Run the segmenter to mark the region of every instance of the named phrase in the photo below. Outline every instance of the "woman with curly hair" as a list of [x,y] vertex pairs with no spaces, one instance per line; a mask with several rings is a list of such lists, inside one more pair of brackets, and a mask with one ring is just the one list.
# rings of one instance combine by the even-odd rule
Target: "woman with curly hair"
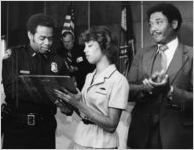
[[63,91],[55,90],[55,94],[62,100],[67,102],[76,107],[79,111],[83,119],[79,124],[76,131],[74,139],[75,143],[74,148],[80,148],[78,149],[87,148],[118,148],[119,144],[118,136],[116,132],[115,132],[120,119],[121,114],[123,109],[127,107],[128,96],[129,90],[129,85],[126,78],[118,71],[115,65],[118,57],[118,50],[113,43],[110,30],[104,26],[100,26],[98,27],[94,27],[86,31],[81,35],[85,43],[85,47],[84,51],[87,59],[90,64],[95,64],[96,68],[93,72],[87,75],[83,89],[76,94],[71,93],[65,89]]

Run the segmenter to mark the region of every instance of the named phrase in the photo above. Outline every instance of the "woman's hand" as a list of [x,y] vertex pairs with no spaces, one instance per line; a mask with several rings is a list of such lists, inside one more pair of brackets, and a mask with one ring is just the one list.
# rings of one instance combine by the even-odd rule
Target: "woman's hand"
[[76,88],[78,93],[76,94],[74,94],[68,91],[67,89],[63,88],[61,92],[61,90],[54,89],[54,93],[58,96],[57,97],[64,101],[69,103],[73,105],[73,106],[77,106],[79,103],[81,99],[82,98],[81,93],[79,90],[79,89]]

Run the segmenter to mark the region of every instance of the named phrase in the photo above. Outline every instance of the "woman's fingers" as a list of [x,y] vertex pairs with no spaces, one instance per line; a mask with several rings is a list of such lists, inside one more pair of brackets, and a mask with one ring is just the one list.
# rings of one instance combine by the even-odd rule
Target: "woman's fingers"
[[81,99],[81,93],[77,87],[76,89],[78,93],[79,94],[73,94],[66,89],[64,87],[62,91],[60,90],[54,89],[55,93],[56,94],[59,99],[60,97],[60,99],[72,104],[73,105],[75,105],[75,102],[77,105],[77,101],[78,103]]
[[61,89],[65,94],[69,94],[69,91],[65,88],[62,87]]
[[55,93],[59,98],[68,102],[70,101],[71,97],[68,95],[58,90],[54,89]]
[[71,96],[69,97],[73,97],[73,94],[65,88],[61,88],[64,93],[65,94]]

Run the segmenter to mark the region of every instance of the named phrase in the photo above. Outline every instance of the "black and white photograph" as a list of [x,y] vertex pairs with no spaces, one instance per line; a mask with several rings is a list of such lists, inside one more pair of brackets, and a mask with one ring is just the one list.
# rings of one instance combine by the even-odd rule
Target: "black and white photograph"
[[7,149],[193,149],[193,1],[82,1],[5,1],[1,0],[1,31],[0,67],[1,121],[1,149]]

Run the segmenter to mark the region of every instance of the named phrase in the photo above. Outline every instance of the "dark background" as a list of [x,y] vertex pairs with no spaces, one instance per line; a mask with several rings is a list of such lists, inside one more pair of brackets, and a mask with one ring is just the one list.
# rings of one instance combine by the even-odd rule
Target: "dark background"
[[[64,17],[68,12],[71,6],[75,11],[75,29],[77,36],[82,32],[89,27],[88,21],[90,24],[90,26],[95,25],[107,25],[111,29],[113,33],[113,37],[118,41],[120,40],[120,31],[121,13],[122,3],[124,2],[118,1],[67,1],[1,1],[1,35],[6,35],[7,47],[13,46],[26,43],[27,39],[26,30],[26,23],[28,19],[32,14],[41,12],[52,16],[55,20],[57,28],[56,29],[56,36],[60,35],[61,28],[64,21]],[[148,26],[147,22],[146,13],[147,9],[153,5],[161,2],[157,1],[143,1],[145,2],[137,1],[128,1],[124,3],[129,6],[131,10],[130,13],[132,14],[128,14],[128,18],[130,26],[130,32],[127,34],[131,34],[133,38],[134,37],[136,42],[135,45],[136,49],[150,45],[153,42],[149,34]],[[180,39],[186,44],[193,46],[193,1],[172,1],[173,4],[178,7],[181,12],[183,19],[183,23],[182,27],[180,31]]]

